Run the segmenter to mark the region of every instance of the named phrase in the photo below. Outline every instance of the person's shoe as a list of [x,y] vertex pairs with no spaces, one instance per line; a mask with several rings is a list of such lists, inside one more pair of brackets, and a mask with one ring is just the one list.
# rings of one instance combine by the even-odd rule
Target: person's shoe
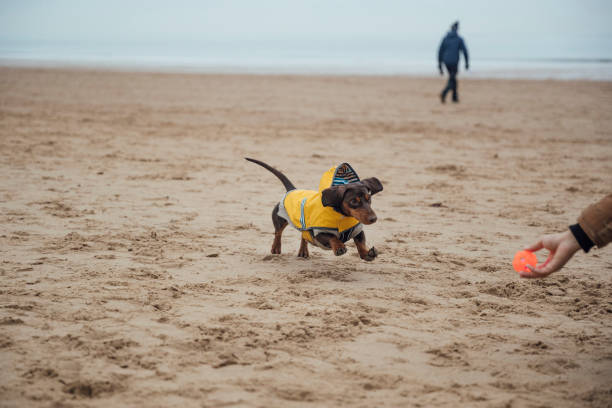
[[454,103],[459,103],[459,99],[457,98],[453,98],[452,101]]
[[446,103],[445,102],[445,95],[443,91],[440,95],[440,99],[442,104]]

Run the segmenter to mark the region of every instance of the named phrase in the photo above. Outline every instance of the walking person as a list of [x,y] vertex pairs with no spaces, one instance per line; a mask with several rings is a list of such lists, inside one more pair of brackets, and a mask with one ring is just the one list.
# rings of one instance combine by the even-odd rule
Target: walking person
[[440,95],[441,102],[445,104],[445,99],[448,92],[452,90],[452,101],[456,103],[459,102],[457,91],[457,81],[456,79],[461,51],[463,52],[465,61],[465,69],[469,70],[469,63],[468,52],[463,39],[457,34],[459,23],[457,20],[451,27],[451,29],[443,39],[438,52],[438,67],[441,75],[443,75],[442,62],[446,67],[449,76],[448,83]]

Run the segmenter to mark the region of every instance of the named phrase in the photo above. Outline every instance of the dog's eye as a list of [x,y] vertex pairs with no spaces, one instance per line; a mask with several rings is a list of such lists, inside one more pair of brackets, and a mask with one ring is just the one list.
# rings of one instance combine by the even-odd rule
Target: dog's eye
[[354,198],[350,200],[349,204],[353,207],[358,207],[360,204],[359,200],[356,198]]

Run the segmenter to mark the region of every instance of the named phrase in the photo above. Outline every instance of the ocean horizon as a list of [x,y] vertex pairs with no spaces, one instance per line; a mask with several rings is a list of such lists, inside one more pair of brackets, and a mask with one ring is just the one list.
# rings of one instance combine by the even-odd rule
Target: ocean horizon
[[[345,48],[342,44],[303,44],[253,43],[236,41],[220,43],[116,44],[82,43],[0,42],[0,66],[49,67],[83,68],[188,73],[276,74],[319,75],[399,75],[429,77],[439,76],[435,51],[438,44],[422,44],[412,48],[403,43],[348,44]],[[477,50],[470,50],[470,69],[466,71],[462,60],[460,68],[461,76],[466,78],[539,79],[612,81],[612,58],[604,57],[575,58],[562,56],[546,58],[524,57],[482,57]]]

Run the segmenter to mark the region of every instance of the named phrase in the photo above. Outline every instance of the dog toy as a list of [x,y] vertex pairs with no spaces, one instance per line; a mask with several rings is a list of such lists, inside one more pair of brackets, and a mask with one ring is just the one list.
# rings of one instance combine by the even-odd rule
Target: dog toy
[[522,250],[517,252],[514,257],[513,263],[512,264],[515,271],[520,272],[529,271],[527,265],[535,267],[537,263],[537,257],[535,253],[526,250]]

